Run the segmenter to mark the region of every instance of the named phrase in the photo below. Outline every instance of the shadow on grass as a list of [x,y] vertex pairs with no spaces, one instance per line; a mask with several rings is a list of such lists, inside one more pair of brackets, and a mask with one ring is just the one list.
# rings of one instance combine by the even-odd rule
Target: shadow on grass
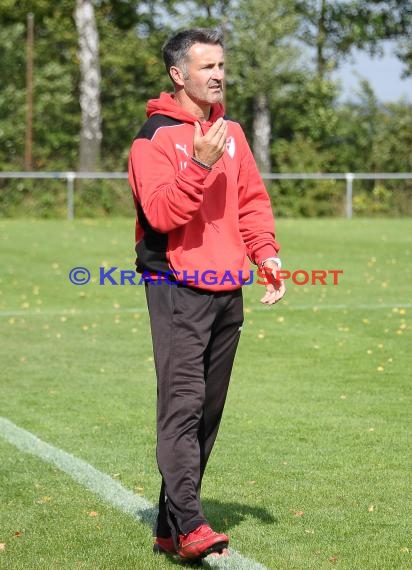
[[278,519],[271,514],[268,510],[262,507],[248,505],[235,502],[224,502],[208,499],[202,500],[204,512],[211,526],[220,532],[225,532],[237,526],[245,520],[251,517],[265,524],[278,524]]
[[[262,507],[252,506],[235,502],[223,502],[205,498],[202,502],[204,512],[209,524],[220,532],[225,532],[237,526],[246,519],[251,517],[265,524],[278,524],[278,519],[271,514],[268,510]],[[156,506],[138,512],[137,518],[151,527],[154,525],[158,511]]]
[[[204,512],[209,524],[220,532],[225,532],[237,526],[246,519],[251,517],[265,524],[278,524],[278,519],[271,514],[268,510],[262,507],[251,506],[235,502],[223,502],[205,498],[202,502]],[[158,510],[154,507],[139,511],[135,517],[151,527],[154,525]]]

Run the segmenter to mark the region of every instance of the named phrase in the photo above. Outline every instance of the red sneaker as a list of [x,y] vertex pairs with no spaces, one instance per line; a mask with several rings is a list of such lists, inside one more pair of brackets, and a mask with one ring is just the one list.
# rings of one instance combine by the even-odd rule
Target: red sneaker
[[172,537],[167,538],[157,537],[156,536],[153,548],[153,552],[156,554],[176,554],[176,551]]
[[221,552],[228,547],[229,538],[224,534],[220,534],[212,530],[210,526],[206,524],[202,524],[193,531],[186,535],[179,535],[179,545],[177,552],[181,558],[190,559],[203,558],[214,552],[222,553]]

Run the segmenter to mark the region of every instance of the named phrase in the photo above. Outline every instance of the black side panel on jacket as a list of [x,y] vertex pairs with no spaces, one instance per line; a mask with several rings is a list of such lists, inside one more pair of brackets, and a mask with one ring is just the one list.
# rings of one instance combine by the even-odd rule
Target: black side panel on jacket
[[[170,269],[167,262],[166,253],[168,240],[167,235],[156,231],[150,225],[140,204],[137,205],[137,214],[139,223],[144,232],[143,239],[137,244],[135,249],[137,254],[136,265],[136,271],[141,272],[145,271],[159,273],[167,273]],[[156,131],[161,127],[177,125],[183,122],[164,115],[152,115],[145,123],[136,136],[134,140],[141,138],[151,139]]]

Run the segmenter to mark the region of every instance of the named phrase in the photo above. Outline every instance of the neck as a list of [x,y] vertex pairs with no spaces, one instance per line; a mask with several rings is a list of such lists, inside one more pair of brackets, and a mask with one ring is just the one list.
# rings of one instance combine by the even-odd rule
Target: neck
[[176,89],[174,95],[176,102],[184,109],[191,114],[197,117],[202,121],[206,121],[209,119],[211,112],[211,105],[209,104],[202,105],[188,97],[184,89]]

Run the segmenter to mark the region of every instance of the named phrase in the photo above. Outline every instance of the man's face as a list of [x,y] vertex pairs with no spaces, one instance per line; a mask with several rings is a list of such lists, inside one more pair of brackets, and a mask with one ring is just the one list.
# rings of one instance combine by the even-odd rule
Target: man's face
[[201,105],[217,103],[223,101],[224,59],[224,53],[221,45],[213,45],[196,43],[190,48],[186,62],[182,69],[184,73],[183,82],[185,91],[192,100]]

